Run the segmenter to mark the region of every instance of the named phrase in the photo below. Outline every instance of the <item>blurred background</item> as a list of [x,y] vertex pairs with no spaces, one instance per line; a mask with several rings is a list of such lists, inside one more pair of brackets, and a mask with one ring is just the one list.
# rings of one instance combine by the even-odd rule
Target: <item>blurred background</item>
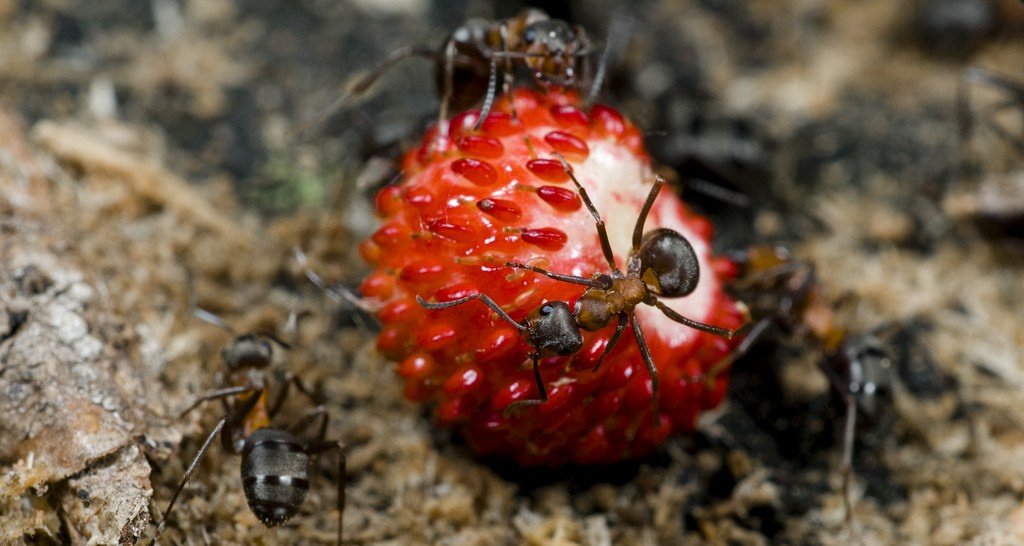
[[[359,544],[683,544],[1018,543],[1024,540],[1024,247],[1024,6],[1014,0],[681,0],[533,2],[558,18],[581,24],[599,45],[617,21],[630,31],[615,56],[600,100],[622,110],[646,131],[649,151],[687,201],[714,219],[721,253],[759,243],[783,244],[814,265],[824,293],[853,333],[885,325],[897,381],[880,415],[861,419],[856,442],[853,522],[844,521],[839,487],[841,408],[816,366],[822,355],[796,334],[777,332],[736,365],[728,403],[691,437],[675,438],[654,458],[601,470],[523,471],[500,461],[478,461],[448,432],[434,430],[421,409],[403,401],[389,365],[373,353],[373,322],[349,306],[331,304],[305,281],[289,255],[293,244],[308,249],[312,265],[330,281],[356,287],[364,270],[354,246],[376,228],[369,199],[395,173],[391,163],[435,118],[438,102],[431,63],[413,58],[394,68],[363,96],[332,112],[329,105],[397,47],[414,44],[438,45],[467,18],[510,18],[531,2],[408,0],[0,0],[0,108],[20,121],[20,137],[41,154],[57,200],[39,216],[66,220],[70,246],[115,295],[115,311],[139,324],[137,336],[160,347],[133,399],[154,483],[148,506],[161,510],[212,416],[170,424],[171,409],[210,387],[223,333],[188,318],[190,297],[242,328],[279,325],[296,305],[314,310],[296,357],[335,415],[330,433],[354,445],[346,533]],[[247,512],[237,484],[237,459],[212,452],[164,540],[169,543],[331,543],[333,492],[322,479],[305,511],[282,530],[265,530]],[[55,138],[54,126],[159,166],[157,181],[176,180],[231,223],[227,228],[161,190],[125,190]],[[97,515],[86,525],[61,497],[75,492],[59,484],[18,522],[29,543],[83,542],[116,528]]]

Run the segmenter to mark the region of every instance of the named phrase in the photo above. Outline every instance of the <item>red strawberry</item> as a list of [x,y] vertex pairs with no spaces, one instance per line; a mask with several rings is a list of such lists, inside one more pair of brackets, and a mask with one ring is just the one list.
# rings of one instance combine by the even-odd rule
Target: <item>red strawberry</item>
[[[437,139],[435,129],[403,161],[404,181],[381,191],[375,201],[384,225],[360,247],[364,258],[377,269],[361,284],[363,296],[380,302],[383,327],[376,346],[396,362],[409,400],[437,402],[436,417],[441,424],[460,426],[475,451],[512,457],[522,464],[608,463],[649,453],[674,431],[691,430],[700,411],[719,405],[727,383],[723,374],[707,381],[703,373],[731,351],[734,342],[671,321],[654,308],[641,305],[635,309],[660,376],[659,419],[653,419],[652,384],[630,329],[597,370],[593,369],[616,326],[585,334],[582,350],[568,357],[543,358],[540,370],[550,398],[545,404],[503,414],[511,402],[538,397],[528,357],[531,348],[517,331],[478,300],[443,310],[424,310],[415,299],[445,302],[484,292],[517,321],[545,301],[567,301],[571,308],[585,288],[503,265],[510,260],[582,277],[607,272],[595,226],[558,158],[559,153],[569,163],[603,217],[620,268],[629,251],[633,226],[654,179],[639,130],[610,107],[598,106],[582,112],[577,95],[516,90],[513,97],[518,120],[511,117],[508,97],[502,97],[477,132],[472,129],[478,112],[464,112],[450,121],[448,140]],[[727,328],[739,328],[743,319],[734,302],[722,290],[722,280],[734,270],[730,261],[710,256],[711,225],[668,191],[660,192],[645,228],[669,227],[685,236],[695,249],[701,268],[700,282],[692,295],[663,301],[687,318]]]

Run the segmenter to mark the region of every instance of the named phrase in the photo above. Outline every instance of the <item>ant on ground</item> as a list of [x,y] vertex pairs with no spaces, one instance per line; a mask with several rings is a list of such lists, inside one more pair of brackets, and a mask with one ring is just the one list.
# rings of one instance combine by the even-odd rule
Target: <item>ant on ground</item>
[[[185,472],[161,518],[152,542],[156,544],[181,492],[192,476],[218,434],[225,450],[242,456],[240,468],[245,496],[250,509],[265,526],[272,527],[285,523],[297,513],[308,494],[312,461],[319,454],[334,451],[338,454],[337,509],[339,514],[337,543],[341,545],[343,536],[342,525],[345,503],[346,465],[346,448],[343,442],[325,439],[329,417],[324,407],[318,405],[286,429],[271,427],[271,421],[281,408],[292,384],[312,400],[313,396],[298,377],[285,373],[274,401],[267,400],[271,381],[266,371],[273,362],[273,344],[289,350],[292,346],[269,332],[253,332],[239,335],[218,316],[198,308],[194,314],[202,320],[221,327],[235,338],[221,353],[228,375],[225,386],[202,395],[181,413],[182,417],[207,401],[219,399],[224,402],[225,413],[210,432]],[[307,440],[300,439],[297,434],[317,424],[315,437]]]
[[774,327],[787,332],[797,332],[810,339],[825,354],[817,364],[845,409],[842,437],[842,461],[841,465],[842,489],[846,520],[850,522],[853,512],[851,485],[853,477],[853,455],[858,415],[862,415],[871,422],[878,422],[884,405],[892,404],[895,379],[894,359],[878,334],[892,327],[894,323],[885,323],[860,334],[850,334],[837,320],[830,304],[823,296],[812,264],[794,259],[784,247],[755,246],[731,256],[743,271],[731,287],[752,309],[752,314],[760,317],[753,324],[745,337],[729,356],[710,370],[709,374],[721,373],[747,352]]

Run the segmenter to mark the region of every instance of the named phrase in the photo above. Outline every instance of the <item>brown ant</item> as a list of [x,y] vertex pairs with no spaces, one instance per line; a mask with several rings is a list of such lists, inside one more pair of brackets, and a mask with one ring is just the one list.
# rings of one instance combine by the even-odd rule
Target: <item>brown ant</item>
[[[226,385],[203,395],[181,413],[182,417],[208,400],[221,399],[226,412],[208,435],[185,472],[166,509],[154,535],[153,544],[157,542],[178,497],[219,433],[224,449],[242,456],[240,469],[245,496],[250,509],[265,526],[272,527],[285,523],[297,513],[308,493],[310,468],[314,456],[329,451],[337,451],[339,459],[339,475],[337,484],[338,544],[342,543],[342,522],[345,505],[346,449],[343,442],[324,440],[329,418],[324,407],[319,405],[286,430],[270,427],[271,420],[282,406],[291,383],[312,400],[312,395],[297,376],[286,375],[275,400],[268,403],[269,381],[265,371],[273,361],[273,343],[287,349],[292,345],[269,333],[257,332],[239,335],[218,316],[198,308],[195,313],[200,319],[223,328],[235,337],[233,341],[223,349],[221,354],[228,373]],[[299,440],[296,434],[311,427],[319,419],[315,440]],[[234,399],[234,404],[227,403],[228,398]]]
[[[439,49],[426,46],[407,46],[394,51],[371,72],[356,83],[347,94],[335,101],[317,121],[340,109],[349,99],[362,95],[382,76],[400,61],[413,56],[428,58],[436,63],[436,83],[442,99],[437,125],[440,138],[446,137],[447,126],[443,123],[449,110],[462,111],[483,100],[482,110],[476,121],[477,129],[490,111],[496,96],[499,70],[504,74],[504,92],[511,90],[517,66],[525,67],[539,86],[573,87],[590,78],[592,53],[590,42],[583,28],[549,16],[545,11],[535,8],[526,8],[514,17],[495,21],[472,18],[450,34]],[[607,51],[591,82],[590,98],[594,97],[603,80]]]
[[847,521],[852,517],[851,482],[853,475],[853,454],[858,412],[872,421],[878,421],[883,404],[890,403],[894,386],[893,359],[877,334],[891,327],[893,323],[885,323],[865,333],[851,335],[837,321],[831,305],[822,294],[812,264],[795,260],[784,247],[756,246],[733,256],[733,260],[744,270],[732,287],[751,308],[752,315],[760,317],[732,353],[709,370],[708,375],[712,377],[728,368],[734,361],[751,349],[773,325],[791,333],[803,333],[819,345],[824,355],[818,366],[845,407],[841,471],[844,506]]
[[594,368],[596,369],[619,341],[627,325],[631,326],[652,383],[652,398],[654,405],[654,418],[658,420],[658,373],[634,310],[640,303],[656,307],[670,319],[695,329],[731,339],[737,331],[705,324],[682,316],[659,299],[689,296],[696,288],[700,278],[699,261],[687,238],[675,231],[661,228],[644,233],[646,219],[665,180],[659,174],[643,205],[635,225],[625,274],[616,265],[604,222],[586,192],[567,163],[562,159],[562,164],[595,222],[603,254],[611,274],[598,273],[589,278],[556,273],[538,267],[507,261],[504,266],[536,272],[555,280],[587,286],[572,310],[564,301],[552,301],[541,304],[518,323],[485,294],[477,294],[446,302],[428,302],[417,296],[420,306],[433,310],[449,308],[479,299],[522,333],[533,348],[531,357],[539,398],[513,402],[505,410],[506,414],[515,408],[544,404],[548,398],[539,370],[540,356],[569,356],[581,349],[583,342],[581,330],[592,332],[602,329],[617,319],[616,328]]

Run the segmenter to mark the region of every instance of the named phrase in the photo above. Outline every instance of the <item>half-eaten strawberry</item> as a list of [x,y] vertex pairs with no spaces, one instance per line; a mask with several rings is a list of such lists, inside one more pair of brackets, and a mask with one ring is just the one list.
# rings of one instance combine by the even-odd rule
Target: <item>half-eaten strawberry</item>
[[721,287],[735,267],[727,260],[710,256],[711,223],[690,210],[668,190],[661,191],[646,217],[645,232],[663,228],[679,233],[690,245],[700,277],[683,297],[660,297],[668,311],[640,303],[634,312],[657,372],[657,383],[647,369],[632,328],[624,328],[620,340],[602,361],[602,354],[616,330],[616,319],[594,332],[583,330],[580,349],[564,356],[546,354],[538,362],[544,403],[522,404],[541,397],[530,360],[535,350],[521,329],[477,298],[442,309],[427,309],[416,301],[452,302],[478,294],[486,295],[517,324],[545,303],[564,302],[578,315],[577,303],[587,287],[507,265],[511,262],[586,279],[611,274],[594,222],[569,174],[582,184],[604,222],[617,267],[625,273],[634,240],[634,227],[655,181],[639,130],[614,110],[601,105],[583,111],[576,94],[519,90],[500,99],[476,131],[477,111],[464,112],[450,120],[447,139],[438,138],[435,128],[403,160],[404,179],[380,192],[375,203],[384,225],[360,247],[364,258],[376,268],[361,285],[363,296],[382,305],[378,316],[384,327],[376,343],[381,352],[396,361],[409,400],[436,402],[436,417],[441,424],[459,426],[476,452],[511,457],[522,464],[609,463],[648,454],[675,431],[692,429],[700,412],[720,404],[726,387],[725,373],[706,373],[731,352],[735,342],[724,336],[686,326],[667,316],[673,313],[699,323],[732,330],[742,326],[742,313]]

